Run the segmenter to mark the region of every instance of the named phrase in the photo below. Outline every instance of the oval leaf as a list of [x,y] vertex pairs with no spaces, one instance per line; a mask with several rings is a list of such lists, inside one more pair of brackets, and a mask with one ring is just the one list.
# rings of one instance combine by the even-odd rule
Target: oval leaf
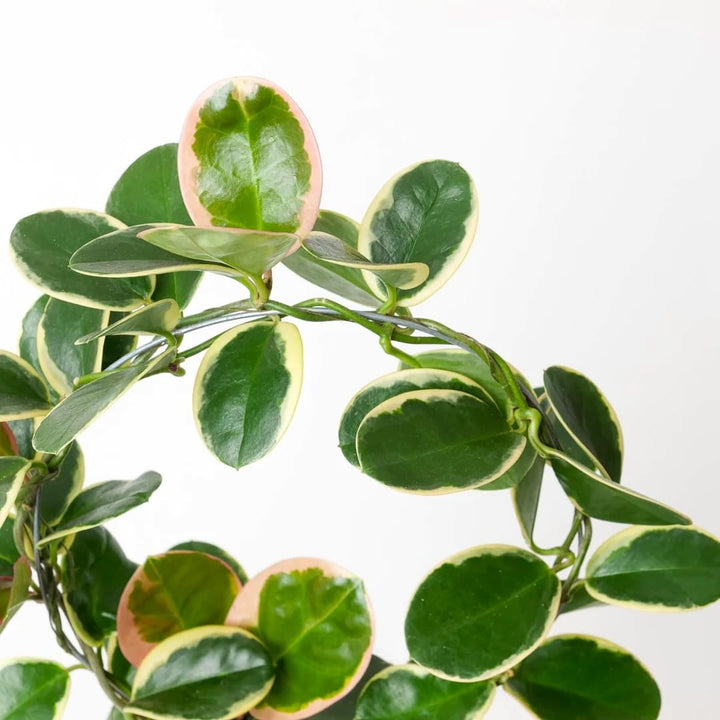
[[238,578],[241,584],[245,584],[248,579],[246,572],[234,557],[221,548],[213,544],[201,541],[196,541],[192,540],[178,544],[170,548],[168,552],[184,550],[203,553],[211,556],[223,561],[231,568]]
[[569,458],[552,457],[551,462],[554,471],[563,489],[578,509],[592,517],[613,522],[646,525],[690,524],[690,519],[667,506],[598,476],[579,463]]
[[422,389],[450,389],[468,393],[483,401],[492,402],[489,396],[477,383],[460,374],[444,370],[411,368],[386,375],[374,380],[363,388],[353,397],[343,413],[339,429],[339,446],[347,460],[357,467],[361,467],[356,450],[357,431],[364,418],[382,402],[406,392]]
[[136,668],[158,643],[179,632],[201,626],[223,624],[229,610],[241,587],[240,580],[226,563],[205,553],[188,551],[174,551],[148,558],[143,565],[135,571],[122,592],[118,608],[118,640],[123,654]]
[[12,577],[14,564],[21,557],[15,544],[13,531],[14,521],[12,518],[7,518],[5,522],[0,525],[0,577]]
[[433,494],[452,492],[489,483],[499,477],[518,460],[526,445],[525,437],[512,431],[505,419],[495,407],[467,393],[454,390],[418,390],[404,393],[383,402],[367,414],[358,429],[356,447],[362,471],[389,486],[411,492]]
[[537,458],[525,476],[513,490],[512,494],[515,511],[523,536],[528,544],[532,546],[534,530],[542,485],[545,463],[544,458]]
[[145,224],[122,229],[98,237],[84,245],[73,254],[69,262],[72,269],[77,273],[90,276],[99,276],[123,278],[199,270],[216,272],[228,275],[236,274],[232,269],[224,265],[194,260],[170,252],[147,242],[138,237],[140,233],[158,226]]
[[565,367],[555,366],[546,370],[544,374],[545,391],[550,404],[560,422],[573,439],[594,458],[599,462],[602,469],[610,479],[619,483],[621,478],[623,447],[622,431],[615,412],[605,397],[589,379],[576,371]]
[[42,376],[42,371],[38,355],[37,338],[38,327],[44,311],[45,307],[50,299],[49,295],[41,295],[38,299],[27,312],[23,318],[19,343],[19,355],[26,361]]
[[162,479],[158,473],[150,471],[131,481],[113,480],[93,485],[80,492],[70,504],[61,521],[53,530],[39,541],[38,548],[67,535],[98,526],[110,519],[118,516],[148,501],[150,497],[160,485]]
[[720,598],[720,542],[700,528],[682,526],[655,528],[632,527],[616,534],[599,547],[589,562],[587,570],[587,591],[596,599],[606,603],[647,610],[689,610],[711,604]]
[[408,263],[386,264],[373,262],[357,251],[350,247],[340,239],[330,234],[322,232],[313,232],[304,238],[302,245],[309,252],[317,258],[331,264],[354,268],[371,272],[386,285],[403,289],[412,289],[426,281],[429,275],[429,267],[423,263]]
[[196,720],[229,720],[241,716],[256,705],[267,693],[273,683],[274,673],[272,661],[262,644],[249,633],[238,628],[210,626],[185,631],[172,636],[157,646],[145,659],[136,673],[129,705],[124,712],[158,720],[185,718]]
[[53,662],[31,659],[13,660],[0,663],[0,717],[6,720],[22,720],[27,717],[36,720],[57,720],[61,717],[67,702],[70,684],[69,674],[63,667]]
[[516,487],[527,475],[538,461],[539,457],[532,445],[528,442],[518,460],[500,476],[491,482],[483,485],[478,488],[479,490],[488,491],[507,489]]
[[55,473],[51,475],[43,482],[42,491],[39,496],[40,512],[43,523],[49,526],[56,525],[61,519],[71,502],[78,494],[82,488],[84,482],[85,468],[84,457],[79,445],[74,442],[68,448]]
[[289,424],[298,401],[302,377],[302,345],[300,335],[296,327],[289,323],[262,320],[238,326],[220,336],[207,351],[197,373],[194,391],[194,411],[199,430],[207,446],[222,462],[237,469],[261,458],[277,443]]
[[534,650],[547,634],[557,614],[561,592],[561,583],[545,563],[527,551],[508,546],[494,545],[473,548],[451,557],[432,571],[418,588],[411,602],[405,625],[406,640],[411,657],[421,665],[440,677],[457,681],[477,681],[490,678],[512,667]]
[[100,332],[107,324],[109,317],[109,311],[72,304],[52,297],[46,304],[37,329],[37,345],[38,357],[44,376],[56,392],[62,397],[71,393],[76,379],[100,371],[102,360],[102,342],[96,342],[83,346],[77,346],[74,342],[76,338],[92,333]]
[[486,713],[494,696],[495,684],[489,681],[456,683],[437,677],[419,666],[410,664],[402,666],[391,666],[377,675],[367,684],[360,697],[354,720],[387,720],[392,717],[404,720],[435,720],[442,718],[457,720],[480,720]]
[[[434,160],[420,163],[405,169],[392,178],[381,190],[371,204],[361,224],[357,249],[375,263],[390,264],[419,262],[429,266],[429,278],[417,288],[398,292],[399,304],[405,306],[416,305],[434,294],[453,274],[468,252],[474,236],[477,223],[477,194],[472,180],[460,165],[443,160]],[[370,273],[365,273],[368,285],[383,291],[378,282]]]
[[81,247],[93,239],[125,227],[122,223],[107,215],[88,210],[67,209],[42,212],[22,219],[15,227],[11,236],[11,246],[16,262],[25,275],[50,295],[74,303],[102,309],[119,310],[129,310],[141,305],[151,297],[154,282],[149,278],[127,279],[101,279],[84,276],[74,272],[69,266],[70,257]]
[[24,557],[15,561],[9,578],[0,577],[0,633],[4,630],[9,622],[29,596],[32,577],[29,562]]
[[345,570],[325,561],[309,558],[285,560],[269,568],[250,580],[238,596],[228,616],[227,623],[254,628],[276,664],[276,679],[272,689],[259,708],[253,710],[252,715],[260,720],[299,720],[316,714],[349,692],[361,678],[370,661],[373,636],[373,619],[362,581]]
[[125,316],[103,329],[80,337],[76,340],[76,344],[83,345],[105,336],[128,335],[164,335],[171,332],[177,325],[181,318],[181,311],[176,301],[172,299],[163,299],[139,309]]
[[139,233],[138,237],[155,246],[172,253],[197,261],[224,264],[243,274],[260,275],[274,266],[294,248],[298,240],[297,236],[289,233],[267,232],[244,229],[225,229],[169,226],[150,228]]
[[[311,254],[301,245],[297,251],[283,259],[283,263],[295,273],[317,286],[363,305],[378,306],[378,299],[366,282],[360,269],[324,262]],[[359,224],[344,215],[325,210],[321,210],[312,230],[331,234],[343,242],[352,250],[357,250]]]
[[79,387],[58,404],[40,423],[33,438],[34,447],[41,452],[57,454],[114,402],[144,376],[168,362],[175,350],[170,349],[148,362],[113,371],[103,375],[97,379]]
[[5,351],[0,351],[0,420],[7,421],[41,416],[47,413],[52,407],[46,386],[36,371],[28,362],[13,354]]
[[63,561],[61,575],[66,610],[72,619],[73,627],[85,643],[92,646],[98,646],[116,630],[116,618],[118,606],[124,587],[138,565],[126,557],[120,546],[110,533],[103,527],[96,527],[77,534]]
[[657,685],[646,669],[631,655],[621,647],[599,638],[575,635],[552,637],[517,667],[504,687],[541,720],[577,720],[581,718],[601,718],[605,720],[655,720],[659,715],[661,700]]
[[182,195],[193,222],[199,226],[220,226],[295,233],[302,237],[310,231],[318,214],[322,180],[319,151],[308,121],[293,100],[281,89],[268,81],[249,77],[237,77],[214,84],[198,98],[188,114],[182,133],[179,150],[179,172]]

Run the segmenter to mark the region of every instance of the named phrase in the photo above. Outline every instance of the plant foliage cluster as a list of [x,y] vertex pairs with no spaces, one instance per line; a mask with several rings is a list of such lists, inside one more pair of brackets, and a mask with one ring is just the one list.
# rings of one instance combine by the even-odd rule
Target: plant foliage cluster
[[[660,693],[649,672],[628,651],[608,641],[584,635],[549,635],[557,616],[592,605],[609,604],[644,610],[690,610],[720,598],[720,543],[681,513],[621,483],[623,447],[620,425],[610,403],[591,380],[567,366],[549,367],[537,388],[496,352],[465,334],[411,312],[444,285],[468,252],[476,228],[477,198],[472,180],[459,164],[443,160],[423,161],[398,173],[379,191],[361,222],[320,208],[321,170],[316,142],[303,113],[281,88],[256,78],[234,78],[211,86],[191,108],[179,142],[151,149],[125,170],[110,194],[105,211],[58,209],[20,219],[11,235],[11,252],[21,272],[43,292],[24,317],[18,352],[0,351],[0,631],[26,601],[44,603],[53,632],[76,666],[92,670],[111,703],[110,718],[216,720],[251,717],[261,720],[467,720],[484,716],[499,686],[545,720],[653,720],[660,711]],[[288,427],[301,391],[303,322],[354,323],[376,336],[399,369],[367,383],[350,399],[339,426],[339,446],[349,464],[387,486],[416,494],[509,490],[527,548],[493,545],[466,548],[427,572],[410,601],[405,623],[409,662],[394,666],[373,655],[374,620],[361,578],[323,559],[285,559],[250,579],[231,553],[207,543],[192,540],[136,564],[103,525],[149,499],[161,482],[157,473],[85,487],[83,454],[77,436],[141,379],[165,372],[182,377],[185,359],[203,353],[194,383],[193,412],[203,442],[219,461],[238,469],[267,455]],[[20,659],[0,665],[0,719],[53,720],[63,715],[71,668],[38,659]],[[542,483],[557,482],[568,499],[568,526],[554,548],[539,547],[533,539]],[[280,262],[332,297],[287,305],[271,297],[272,269]],[[241,291],[235,303],[190,314],[185,311],[203,274],[230,276]],[[590,553],[594,519],[628,525]],[[218,326],[217,335],[193,345],[193,331]]]

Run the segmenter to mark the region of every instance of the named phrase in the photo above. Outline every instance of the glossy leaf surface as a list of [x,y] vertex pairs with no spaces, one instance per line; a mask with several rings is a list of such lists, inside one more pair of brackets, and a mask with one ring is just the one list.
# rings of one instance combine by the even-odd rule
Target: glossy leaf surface
[[113,480],[93,485],[80,492],[70,504],[61,521],[52,532],[41,539],[39,545],[45,545],[67,535],[98,526],[110,519],[118,516],[148,501],[161,482],[160,474],[150,471],[131,481]]
[[93,239],[125,227],[119,221],[107,215],[88,210],[53,210],[32,215],[21,220],[11,234],[11,247],[17,263],[26,276],[48,294],[70,302],[97,308],[115,310],[129,310],[139,306],[151,296],[154,284],[150,278],[126,279],[94,278],[78,274],[69,267],[70,258],[78,249]]
[[[470,177],[458,164],[442,160],[435,160],[420,163],[405,169],[390,180],[381,190],[371,204],[361,224],[357,249],[374,262],[391,264],[398,263],[420,262],[429,266],[429,278],[417,288],[399,292],[400,304],[408,306],[417,304],[435,293],[452,275],[468,252],[474,236],[477,222],[477,201],[476,190]],[[377,287],[377,280],[366,272],[366,280],[371,287]]]
[[229,720],[241,716],[257,704],[267,693],[273,681],[274,674],[272,661],[262,644],[246,631],[236,628],[210,626],[185,631],[172,636],[159,645],[146,657],[135,676],[130,703],[125,711],[157,720],[177,720],[181,718],[196,720]]
[[481,485],[495,480],[517,461],[525,447],[526,437],[512,432],[505,419],[494,406],[466,393],[453,390],[419,390],[404,393],[383,402],[366,415],[357,432],[357,451],[362,471],[389,486],[412,492],[429,493],[451,492]]
[[307,120],[297,105],[282,89],[265,80],[247,77],[237,77],[214,84],[199,97],[189,112],[182,133],[179,150],[179,171],[182,196],[195,225],[243,228],[295,233],[302,236],[312,228],[319,209],[322,175],[317,145]]
[[78,629],[84,642],[92,646],[98,646],[116,630],[117,609],[124,587],[138,565],[128,559],[114,537],[104,527],[96,527],[77,534],[64,559],[61,575],[67,609],[73,620],[73,626]]
[[452,682],[436,676],[416,665],[390,666],[370,681],[361,694],[354,720],[387,720],[391,718],[406,720],[435,720],[442,718],[457,720],[480,720],[485,714],[493,698],[495,687],[493,682]]
[[241,586],[240,580],[226,563],[205,553],[188,551],[176,551],[150,557],[136,570],[123,589],[118,608],[118,640],[124,656],[137,667],[146,655],[160,642],[176,633],[204,625],[222,625]]
[[587,590],[594,598],[607,603],[647,610],[687,610],[705,606],[720,599],[720,542],[705,531],[694,527],[677,526],[656,528],[633,527],[616,534],[599,547],[590,560],[587,569]]
[[23,318],[19,343],[19,354],[26,361],[42,376],[42,371],[38,355],[37,338],[38,327],[44,311],[45,307],[50,299],[49,295],[42,295],[38,299],[30,308],[26,313]]
[[168,550],[168,552],[177,551],[190,551],[202,553],[209,555],[225,562],[234,572],[242,584],[246,583],[248,579],[246,572],[236,559],[223,549],[213,544],[206,542],[193,540],[177,544]]
[[590,452],[591,456],[597,459],[610,478],[616,482],[620,482],[622,467],[623,443],[622,434],[616,414],[605,397],[590,380],[576,371],[560,366],[555,366],[547,369],[544,374],[544,383],[547,397],[558,419],[573,439]]
[[613,522],[649,525],[690,524],[690,519],[669,507],[610,481],[601,478],[575,461],[552,458],[551,464],[560,483],[566,493],[579,509],[592,517]]
[[[297,251],[283,259],[283,263],[295,273],[317,286],[350,300],[364,305],[377,306],[379,302],[372,289],[368,286],[360,269],[325,262],[310,253],[301,245]],[[331,234],[343,242],[352,250],[357,250],[359,224],[343,215],[329,211],[321,210],[312,230]]]
[[197,373],[194,392],[194,408],[197,424],[207,446],[222,462],[236,469],[260,459],[277,443],[289,424],[299,397],[302,374],[302,343],[297,328],[289,323],[262,320],[238,326],[220,336],[207,351]]
[[140,232],[138,236],[150,244],[167,251],[192,260],[214,264],[224,264],[244,274],[259,275],[276,265],[297,244],[298,237],[289,233],[276,233],[245,229],[222,229],[193,227],[169,226],[151,228]]
[[540,459],[537,453],[530,443],[528,442],[519,458],[501,475],[491,482],[483,485],[478,488],[479,490],[490,491],[514,488],[524,480]]
[[52,407],[46,386],[34,368],[27,362],[14,354],[4,351],[0,351],[0,420],[7,421],[41,416],[47,413]]
[[13,457],[0,457],[0,526],[5,522],[14,504],[19,491],[24,481],[25,475],[30,468],[30,464],[25,458]]
[[36,430],[33,440],[34,446],[38,451],[57,454],[114,402],[144,376],[168,362],[173,351],[170,350],[145,363],[117,370],[107,374],[80,387],[65,398],[45,417]]
[[550,639],[519,665],[504,687],[518,699],[537,717],[546,720],[656,720],[660,710],[660,693],[655,682],[648,672],[634,657],[618,646],[598,638],[576,635],[564,635]]
[[7,422],[0,422],[0,457],[17,456],[19,450],[15,436]]
[[539,503],[545,465],[544,458],[538,458],[523,479],[513,488],[512,495],[515,512],[523,535],[529,545],[532,541]]
[[176,301],[172,299],[164,299],[153,303],[124,316],[107,327],[93,333],[78,337],[77,343],[83,345],[104,336],[125,335],[161,335],[171,332],[177,325],[181,317],[181,311]]
[[397,288],[406,289],[412,289],[423,283],[429,276],[429,267],[423,263],[394,263],[384,264],[371,261],[359,252],[331,234],[320,232],[313,232],[304,238],[302,244],[304,248],[317,258],[327,263],[369,271],[378,278],[386,285]]
[[98,237],[75,252],[70,259],[70,266],[75,272],[90,276],[126,278],[197,270],[233,274],[232,270],[222,264],[193,260],[168,251],[147,242],[138,237],[139,233],[157,227],[149,224],[143,224],[115,231]]
[[31,659],[14,660],[0,663],[0,717],[4,720],[57,720],[61,717],[67,701],[70,683],[69,674],[63,667],[53,662]]
[[58,395],[64,396],[72,392],[75,380],[80,377],[100,371],[102,358],[102,343],[96,342],[82,346],[75,345],[75,340],[85,335],[98,332],[108,323],[109,311],[78,305],[54,298],[50,298],[45,307],[37,329],[37,345],[38,357],[43,374]]
[[260,720],[300,720],[318,713],[350,691],[363,675],[370,661],[373,635],[373,619],[362,581],[345,570],[325,561],[311,558],[298,558],[284,561],[269,568],[250,580],[238,596],[228,616],[227,623],[255,629],[276,664],[276,679],[272,689],[261,706],[251,713]]
[[13,528],[14,522],[12,518],[8,518],[5,522],[0,525],[0,577],[12,577],[13,573],[13,566],[20,556],[14,541],[13,532]]
[[356,446],[357,431],[365,417],[382,402],[406,392],[422,389],[448,389],[468,393],[485,402],[492,402],[490,398],[480,386],[465,376],[450,371],[414,368],[398,371],[381,377],[373,381],[360,390],[350,401],[343,414],[339,429],[339,446],[347,460],[357,467],[361,465],[357,455]]
[[412,659],[438,676],[461,681],[482,680],[492,677],[513,666],[532,652],[547,634],[558,611],[561,589],[559,580],[542,561],[527,551],[503,545],[474,547],[450,558],[431,572],[420,585],[413,597],[406,617],[405,630],[406,641]]
[[9,421],[7,424],[13,435],[18,448],[17,454],[22,457],[29,459],[34,459],[36,454],[35,450],[32,445],[32,439],[35,428],[35,420],[31,418]]
[[568,593],[567,599],[561,604],[560,615],[589,607],[598,606],[603,604],[590,595],[587,589],[587,584],[584,579],[573,584]]
[[42,485],[42,491],[39,497],[41,518],[46,525],[51,526],[59,522],[70,504],[80,491],[84,483],[85,469],[84,456],[77,442],[73,442],[68,448],[55,473],[49,476]]

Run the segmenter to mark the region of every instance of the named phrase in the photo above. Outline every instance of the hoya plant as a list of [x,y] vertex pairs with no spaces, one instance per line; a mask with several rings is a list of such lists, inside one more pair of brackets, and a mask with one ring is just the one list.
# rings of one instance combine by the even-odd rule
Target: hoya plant
[[[321,207],[322,174],[317,145],[308,121],[294,101],[274,83],[243,76],[220,82],[202,93],[187,116],[179,142],[150,149],[121,174],[102,210],[54,209],[20,219],[10,237],[10,252],[20,270],[40,295],[23,319],[19,346],[0,353],[0,631],[25,602],[42,603],[68,665],[30,657],[0,664],[0,720],[55,720],[63,715],[73,669],[87,668],[107,695],[110,720],[227,720],[253,717],[259,720],[468,720],[483,717],[500,687],[544,720],[654,720],[660,712],[660,690],[640,660],[612,641],[585,635],[552,634],[560,614],[606,604],[647,611],[701,609],[720,598],[720,543],[684,514],[622,483],[623,441],[619,420],[602,391],[580,371],[559,365],[547,368],[538,388],[494,349],[438,321],[414,316],[414,307],[441,289],[466,256],[475,235],[478,201],[472,179],[458,163],[435,158],[401,170],[380,189],[360,222]],[[405,618],[406,662],[392,665],[373,654],[374,617],[362,579],[327,558],[284,558],[250,578],[230,549],[192,540],[135,562],[103,524],[149,500],[162,481],[151,469],[137,478],[84,486],[83,431],[122,395],[164,373],[194,384],[192,413],[202,442],[217,460],[239,470],[269,454],[287,429],[302,390],[302,327],[310,323],[355,324],[391,356],[387,375],[357,378],[339,422],[338,447],[352,467],[393,490],[426,494],[506,490],[527,546],[484,545],[462,549],[420,577]],[[566,499],[569,521],[551,548],[537,545],[534,534],[543,485],[557,483]],[[185,311],[202,276],[231,278],[238,294],[231,304],[190,313]],[[308,300],[290,304],[277,299],[271,273],[280,262],[309,282]],[[593,521],[617,523],[618,533],[592,548]],[[194,381],[184,376],[186,359],[203,354]]]

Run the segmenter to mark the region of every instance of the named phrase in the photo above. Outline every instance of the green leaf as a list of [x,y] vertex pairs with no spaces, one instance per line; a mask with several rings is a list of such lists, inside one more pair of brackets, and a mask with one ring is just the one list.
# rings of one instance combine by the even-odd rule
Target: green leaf
[[138,565],[128,559],[113,536],[104,527],[96,527],[77,534],[63,561],[61,576],[66,608],[72,620],[74,628],[86,644],[99,647],[116,629],[117,608],[124,588]]
[[564,614],[589,607],[596,606],[601,606],[602,604],[588,593],[586,581],[580,580],[573,584],[568,593],[568,598],[561,603],[560,614]]
[[222,625],[241,587],[240,580],[225,562],[201,552],[175,551],[150,557],[134,573],[127,583],[119,600],[117,623],[119,645],[124,655],[136,668],[158,643],[179,632],[206,625]]
[[14,541],[13,529],[14,521],[12,518],[7,518],[5,522],[0,525],[0,577],[12,577],[14,564],[21,557]]
[[657,685],[646,669],[623,648],[598,638],[576,635],[562,635],[550,639],[518,666],[504,687],[536,716],[542,720],[572,720],[597,718],[604,720],[655,720],[659,715],[661,700]]
[[102,359],[102,343],[95,342],[84,346],[77,346],[74,342],[77,337],[99,332],[108,323],[109,311],[77,305],[52,297],[46,304],[37,329],[37,347],[38,357],[43,374],[55,391],[62,397],[71,393],[76,379],[100,371]]
[[0,420],[5,421],[36,417],[46,414],[52,407],[46,386],[34,368],[27,362],[14,354],[4,351],[0,351]]
[[51,526],[56,525],[61,519],[72,501],[78,494],[82,488],[84,481],[85,469],[84,456],[77,442],[72,442],[68,448],[55,474],[51,475],[43,482],[42,491],[39,497],[41,518],[46,525]]
[[208,263],[223,264],[243,274],[260,275],[274,266],[292,250],[298,241],[297,236],[289,233],[283,233],[234,228],[226,229],[195,227],[169,226],[149,228],[139,233],[139,237],[154,246],[189,259]]
[[522,453],[515,463],[510,467],[499,477],[495,480],[478,488],[479,490],[488,491],[500,490],[514,488],[525,478],[540,458],[532,445],[528,441]]
[[9,421],[7,424],[14,437],[18,447],[18,455],[31,460],[35,458],[36,453],[32,445],[32,439],[35,429],[35,421],[31,418]]
[[354,720],[358,699],[362,690],[369,680],[382,670],[388,667],[388,663],[377,656],[373,655],[366,671],[363,676],[350,692],[337,701],[333,702],[330,706],[318,713],[310,716],[309,720]]
[[93,485],[80,492],[70,504],[61,521],[52,532],[41,539],[37,546],[44,546],[65,536],[98,526],[110,519],[118,516],[148,501],[150,497],[160,485],[161,479],[159,473],[148,471],[132,481],[112,480]]
[[210,271],[228,275],[236,275],[233,270],[224,265],[193,260],[162,249],[139,238],[137,234],[158,227],[149,223],[119,230],[97,237],[77,250],[70,259],[70,266],[75,272],[83,275],[107,277],[111,278],[138,277],[150,275],[192,271]]
[[128,661],[122,653],[119,647],[117,632],[112,632],[105,642],[106,659],[106,667],[113,675],[115,679],[120,681],[124,689],[126,688],[129,695],[136,672],[136,668]]
[[216,84],[206,90],[193,105],[186,120],[179,146],[179,173],[182,196],[195,225],[243,228],[294,233],[303,236],[310,231],[318,214],[322,177],[318,147],[307,120],[295,102],[280,88],[264,80],[246,77],[236,77]]
[[48,295],[41,295],[36,302],[32,305],[23,318],[20,338],[19,343],[19,355],[26,361],[42,376],[42,372],[38,355],[37,340],[37,333],[39,324],[46,306],[50,298]]
[[363,690],[359,700],[355,720],[387,720],[391,718],[406,720],[436,720],[443,718],[450,720],[478,720],[485,715],[494,695],[495,685],[491,682],[452,682],[436,676],[416,665],[409,664],[402,666],[391,666],[375,676]]
[[[103,347],[102,368],[105,369],[132,351],[137,347],[137,336],[115,335],[109,335],[104,338]],[[109,324],[111,325],[126,317],[126,313],[110,313]]]
[[230,720],[242,715],[252,708],[266,695],[272,684],[274,676],[272,661],[262,644],[248,632],[237,628],[211,626],[184,631],[169,638],[156,647],[145,659],[136,674],[130,702],[124,711],[157,720],[177,720],[182,718],[196,720]]
[[11,576],[7,579],[0,577],[0,633],[5,629],[12,618],[28,598],[32,576],[28,561],[23,557],[14,562]]
[[18,493],[24,481],[25,475],[30,468],[31,463],[24,458],[14,457],[0,457],[0,526],[5,522],[15,502]]
[[389,486],[412,492],[433,494],[457,491],[489,483],[504,474],[519,458],[525,447],[526,437],[512,431],[505,419],[495,407],[467,393],[454,390],[419,390],[403,393],[381,403],[366,415],[357,432],[357,451],[362,471]]
[[[378,306],[378,299],[366,282],[360,269],[330,263],[319,259],[310,253],[301,245],[297,251],[283,259],[282,263],[295,273],[317,286],[350,300],[364,305]],[[355,221],[340,214],[325,210],[321,210],[312,230],[331,234],[343,242],[352,250],[357,250],[358,233],[359,225]]]
[[175,350],[169,349],[148,362],[113,371],[103,375],[97,379],[79,387],[58,404],[40,423],[32,440],[37,451],[57,454],[114,402],[143,377],[168,362]]
[[201,541],[196,541],[192,540],[177,544],[170,548],[168,552],[177,551],[190,551],[203,553],[216,558],[224,562],[231,568],[242,584],[246,583],[248,579],[246,572],[234,557],[221,548],[213,544]]
[[[443,160],[434,160],[420,163],[405,169],[392,178],[380,191],[371,204],[361,224],[357,249],[374,262],[389,264],[419,262],[429,266],[429,278],[419,287],[398,292],[400,306],[416,305],[434,294],[453,274],[469,250],[477,224],[477,195],[472,180],[463,168],[457,164]],[[370,273],[365,274],[368,285],[382,292],[378,282]]]
[[202,278],[202,273],[198,272],[185,272],[174,272],[159,274],[155,280],[155,289],[152,296],[153,301],[157,301],[165,299],[171,299],[177,302],[180,308],[184,309],[188,306],[194,295]]
[[172,299],[165,299],[153,303],[124,316],[107,327],[80,337],[76,340],[76,344],[83,345],[105,336],[128,335],[164,335],[174,330],[181,318],[181,311],[176,301]]
[[355,466],[360,467],[356,449],[357,431],[365,417],[382,402],[406,392],[423,389],[447,389],[461,391],[472,395],[485,402],[492,402],[491,398],[480,386],[468,377],[446,370],[411,368],[386,375],[374,380],[359,391],[350,401],[343,414],[339,429],[339,446],[347,460]]
[[69,674],[63,667],[53,662],[31,659],[3,661],[0,665],[0,719],[9,720],[57,720],[62,716],[68,697],[70,682]]
[[720,542],[708,533],[696,527],[675,526],[656,528],[633,527],[616,534],[600,546],[589,561],[587,572],[587,591],[596,599],[606,603],[646,610],[690,610],[708,605],[720,599]]
[[87,210],[54,210],[34,214],[21,220],[15,227],[11,236],[11,248],[18,265],[25,275],[46,293],[54,297],[85,306],[114,310],[129,310],[141,305],[151,297],[154,282],[150,278],[128,279],[101,279],[83,276],[73,271],[69,266],[70,257],[81,247],[93,239],[125,227],[119,221],[107,215]]
[[177,144],[171,143],[153,148],[134,161],[124,172],[111,190],[106,206],[106,212],[129,226],[145,223],[164,223],[193,224],[181,198],[177,169]]
[[546,636],[557,614],[561,591],[560,581],[545,563],[527,551],[503,545],[473,547],[448,559],[432,571],[419,586],[411,602],[405,625],[406,642],[412,659],[438,676],[457,681],[478,681],[490,678],[512,667],[534,650]]
[[316,231],[309,234],[305,237],[302,244],[305,249],[317,258],[330,264],[354,268],[370,272],[378,278],[387,286],[405,289],[412,289],[426,281],[429,275],[429,267],[423,263],[381,263],[373,262],[338,238],[330,234]]
[[344,570],[325,561],[309,558],[285,560],[269,568],[250,580],[238,596],[227,618],[227,622],[252,629],[264,643],[276,665],[276,681],[256,715],[263,718],[262,709],[268,708],[268,716],[274,716],[278,712],[291,714],[287,718],[303,717],[320,712],[353,688],[363,675],[370,661],[373,635],[372,615],[362,581]]
[[525,541],[530,545],[532,541],[539,503],[545,464],[545,459],[538,457],[525,476],[512,491],[513,502],[517,518]]
[[261,458],[274,447],[289,425],[299,397],[302,375],[302,345],[300,335],[296,327],[290,323],[261,320],[238,326],[221,335],[208,349],[198,370],[194,391],[194,410],[199,429],[207,446],[222,462],[237,469]]
[[652,525],[690,524],[690,519],[667,506],[598,476],[577,462],[568,458],[552,457],[551,462],[554,471],[564,491],[578,509],[592,517],[613,522]]
[[623,446],[622,432],[615,412],[605,397],[590,380],[576,371],[565,367],[555,366],[547,369],[544,374],[545,390],[549,401],[559,421],[574,440],[595,459],[600,462],[600,468],[607,474],[609,479],[619,483],[621,478]]
[[458,348],[451,348],[420,353],[414,356],[415,361],[420,363],[421,367],[448,370],[469,377],[481,386],[493,399],[497,407],[505,414],[508,421],[512,421],[513,401],[503,386],[495,380],[487,363],[477,355]]

